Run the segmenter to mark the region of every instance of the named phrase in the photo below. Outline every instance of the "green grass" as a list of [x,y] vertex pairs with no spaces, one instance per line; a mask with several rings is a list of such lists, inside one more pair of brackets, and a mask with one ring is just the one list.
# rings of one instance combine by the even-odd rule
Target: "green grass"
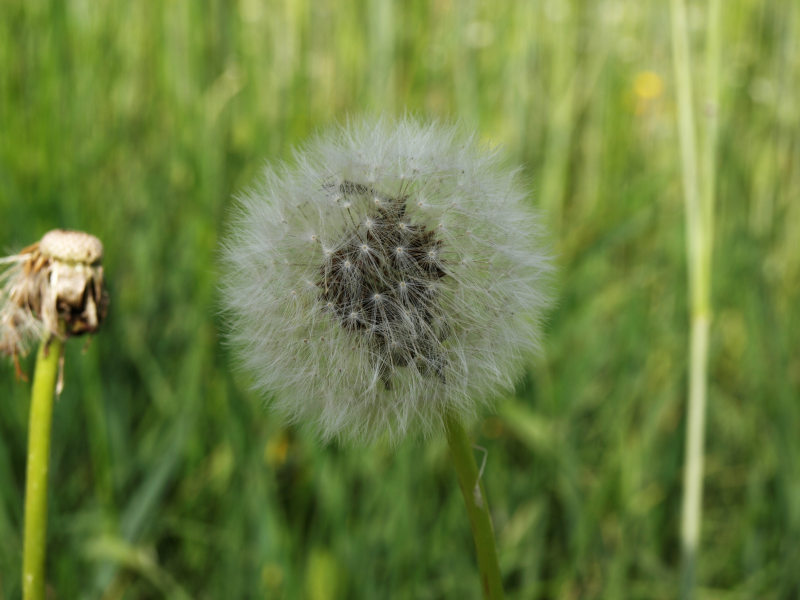
[[[234,195],[250,183],[265,162],[287,156],[291,146],[332,120],[372,109],[461,117],[526,165],[533,201],[548,210],[560,269],[543,358],[535,363],[517,393],[473,429],[490,454],[484,478],[495,521],[508,598],[672,599],[678,590],[680,506],[689,323],[683,211],[667,4],[653,1],[440,2],[287,2],[174,0],[166,3],[8,0],[0,4],[0,250],[16,250],[57,226],[87,230],[104,240],[111,302],[109,320],[83,357],[79,340],[67,345],[65,390],[54,411],[47,575],[57,598],[116,599],[185,598],[423,599],[478,598],[480,590],[468,522],[444,441],[403,445],[398,452],[321,447],[302,432],[280,428],[239,373],[223,343],[216,288],[218,245]],[[800,589],[800,381],[800,111],[800,5],[790,0],[733,0],[723,10],[719,173],[714,255],[704,511],[698,575],[700,599],[796,598]],[[15,382],[12,364],[0,365],[0,598],[20,598],[21,538],[29,385]],[[689,2],[696,88],[702,81],[705,3]],[[643,71],[654,71],[663,82],[663,93],[647,100],[635,92]]]

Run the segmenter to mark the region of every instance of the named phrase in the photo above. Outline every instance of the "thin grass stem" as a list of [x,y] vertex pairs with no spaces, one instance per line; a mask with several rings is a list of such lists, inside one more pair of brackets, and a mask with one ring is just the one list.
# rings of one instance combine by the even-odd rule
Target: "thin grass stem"
[[475,543],[484,600],[498,600],[504,598],[498,555],[488,504],[483,484],[480,478],[472,447],[466,431],[458,420],[449,418],[446,425],[447,438],[453,462],[464,499]]
[[33,384],[30,410],[24,522],[23,575],[23,600],[45,600],[45,571],[47,516],[47,495],[51,430],[54,394],[57,380],[59,359],[63,349],[63,343],[57,336],[48,341],[42,341],[38,351]]
[[710,292],[713,238],[713,209],[714,205],[719,84],[720,29],[720,0],[710,0],[707,33],[705,126],[701,155],[698,161],[696,122],[694,114],[689,40],[684,0],[671,0],[673,55],[678,105],[678,126],[686,213],[687,251],[691,320],[689,382],[681,528],[681,551],[682,557],[680,591],[681,599],[688,600],[694,597],[702,515],[705,421],[707,396],[708,344],[711,314]]

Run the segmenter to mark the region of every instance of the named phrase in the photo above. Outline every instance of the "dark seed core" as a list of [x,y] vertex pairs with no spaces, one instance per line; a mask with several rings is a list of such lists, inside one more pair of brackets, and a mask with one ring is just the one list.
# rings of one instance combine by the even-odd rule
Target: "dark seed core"
[[372,359],[387,390],[391,388],[391,372],[396,367],[406,367],[413,363],[426,375],[439,377],[443,382],[446,359],[440,344],[450,335],[447,320],[441,309],[437,282],[447,275],[438,256],[442,243],[434,230],[427,231],[425,225],[412,224],[405,215],[408,196],[388,197],[363,184],[346,181],[339,186],[339,192],[346,196],[357,196],[370,200],[371,212],[359,222],[355,221],[344,231],[335,251],[327,257],[319,272],[320,301],[325,305],[325,310],[346,330],[364,339],[370,348]]

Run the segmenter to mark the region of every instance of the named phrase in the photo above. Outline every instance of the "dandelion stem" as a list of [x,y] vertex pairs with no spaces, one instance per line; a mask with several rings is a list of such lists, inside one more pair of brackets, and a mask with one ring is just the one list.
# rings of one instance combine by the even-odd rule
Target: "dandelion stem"
[[63,347],[63,342],[55,336],[49,341],[43,340],[38,351],[32,393],[29,421],[29,442],[27,464],[24,525],[23,578],[23,600],[43,600],[45,596],[45,568],[47,513],[47,496],[51,429],[54,393],[56,384],[59,360]]
[[472,447],[465,429],[457,419],[450,417],[446,425],[447,438],[453,462],[464,499],[475,543],[484,600],[495,600],[502,599],[504,595],[496,545],[487,501],[483,484],[479,479],[479,474]]

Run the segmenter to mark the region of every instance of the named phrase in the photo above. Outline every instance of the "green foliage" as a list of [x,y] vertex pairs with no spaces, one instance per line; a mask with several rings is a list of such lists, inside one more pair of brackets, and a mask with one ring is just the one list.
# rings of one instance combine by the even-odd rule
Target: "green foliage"
[[[0,248],[15,251],[56,226],[86,230],[104,240],[111,302],[109,319],[84,356],[77,340],[67,345],[65,390],[54,411],[48,578],[57,598],[204,598],[414,599],[479,598],[479,586],[469,526],[444,442],[365,450],[318,446],[302,432],[280,428],[238,373],[224,344],[216,294],[218,241],[235,194],[249,184],[265,160],[277,159],[321,124],[369,109],[463,117],[526,164],[534,200],[549,212],[560,271],[545,351],[518,392],[475,428],[477,442],[490,450],[485,476],[509,598],[674,598],[677,590],[678,532],[688,333],[685,244],[667,8],[663,3],[610,0],[489,1],[273,0],[139,2],[7,0],[0,4]],[[725,3],[717,233],[715,242],[706,487],[699,577],[701,598],[795,598],[800,592],[800,307],[800,112],[800,5],[791,0],[736,0]],[[11,364],[0,366],[0,596],[12,600],[20,596],[21,532],[29,385],[15,382]],[[702,47],[704,4],[692,2],[690,13],[696,45]]]

